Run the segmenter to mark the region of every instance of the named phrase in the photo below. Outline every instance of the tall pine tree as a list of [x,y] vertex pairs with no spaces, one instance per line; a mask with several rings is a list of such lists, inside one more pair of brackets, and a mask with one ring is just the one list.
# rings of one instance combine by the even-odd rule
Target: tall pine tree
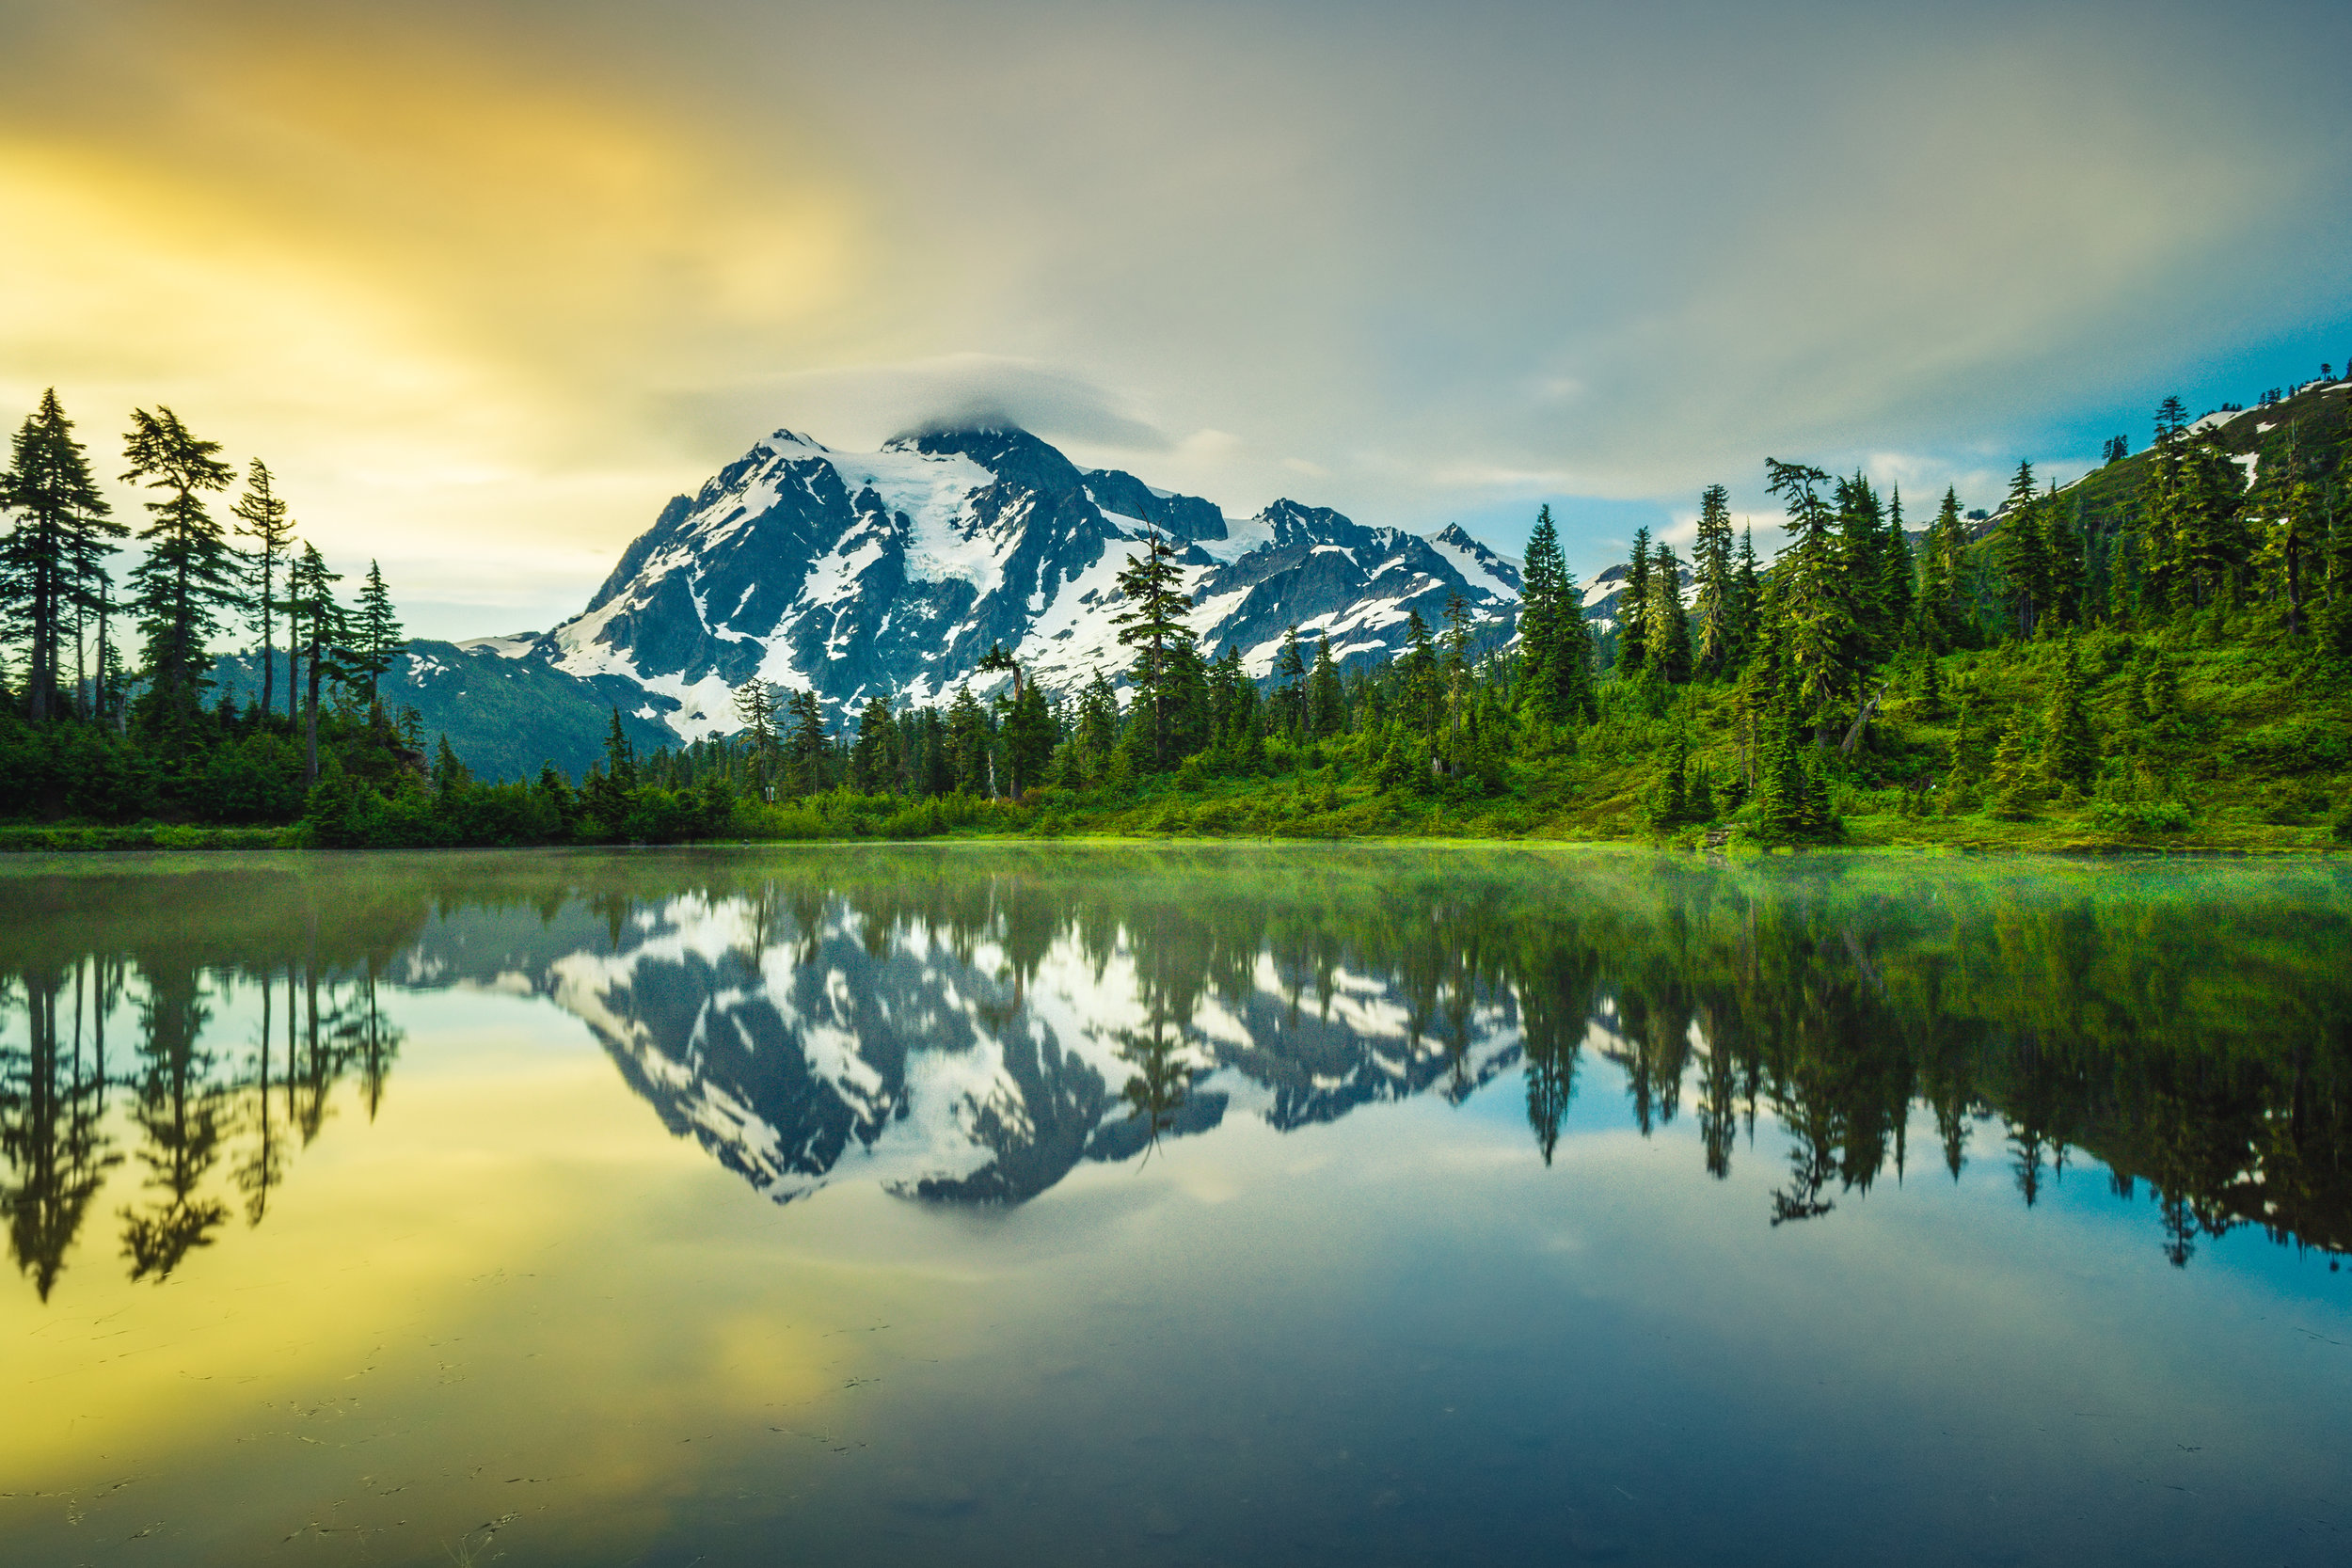
[[1694,606],[1696,629],[1695,672],[1704,678],[1723,678],[1733,666],[1736,636],[1733,548],[1726,488],[1715,483],[1703,490],[1693,553]]
[[131,576],[145,645],[145,672],[150,686],[143,705],[151,725],[181,747],[209,681],[208,640],[219,630],[223,614],[242,606],[244,595],[235,554],[202,499],[230,485],[234,470],[218,457],[219,443],[197,438],[170,408],[159,405],[155,411],[135,410],[124,451],[129,466],[121,478],[164,494],[145,504],[153,520],[137,534],[149,549]]
[[275,672],[274,641],[275,615],[282,607],[278,596],[279,562],[287,560],[294,536],[294,525],[287,503],[274,492],[274,476],[260,458],[249,461],[246,492],[231,511],[240,521],[239,533],[255,541],[248,556],[251,590],[246,606],[251,625],[261,638],[261,710],[266,715],[273,707]]
[[15,515],[5,539],[0,539],[0,599],[18,607],[27,645],[26,714],[38,724],[58,716],[56,703],[63,674],[60,652],[69,625],[78,628],[81,610],[99,608],[89,594],[103,582],[103,560],[110,543],[128,531],[109,519],[110,507],[98,491],[85,453],[52,388],[12,439],[9,470],[0,474],[0,510]]
[[1617,666],[1621,677],[1638,677],[1647,665],[1651,584],[1650,533],[1645,526],[1636,530],[1629,562],[1628,574],[1620,595]]
[[1185,615],[1192,604],[1183,590],[1176,547],[1155,528],[1148,534],[1141,556],[1131,555],[1115,580],[1118,591],[1132,607],[1114,616],[1121,644],[1136,650],[1132,677],[1137,690],[1136,721],[1143,726],[1146,753],[1152,769],[1166,770],[1178,759],[1187,675],[1197,674],[1198,658]]

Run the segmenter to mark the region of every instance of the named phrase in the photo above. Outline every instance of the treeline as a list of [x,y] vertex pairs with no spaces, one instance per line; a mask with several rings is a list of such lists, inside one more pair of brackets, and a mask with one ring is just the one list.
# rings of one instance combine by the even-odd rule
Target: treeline
[[1638,532],[1608,620],[1591,621],[1546,508],[1529,538],[1516,638],[1454,596],[1436,626],[1410,613],[1398,657],[1341,666],[1327,640],[1289,635],[1263,679],[1230,645],[1213,658],[1190,632],[1176,545],[1149,537],[1120,576],[1123,681],[1100,672],[1077,693],[1046,694],[999,648],[981,666],[1003,676],[990,698],[966,686],[943,705],[898,707],[878,698],[836,726],[818,695],[752,684],[739,691],[739,734],[638,758],[615,726],[607,757],[578,790],[550,769],[535,785],[453,791],[426,816],[358,815],[334,842],[516,842],[527,837],[914,836],[957,827],[1320,834],[1418,831],[1700,834],[1772,843],[1841,838],[1855,817],[2033,839],[2047,830],[2135,842],[2245,816],[2253,831],[2341,819],[2345,805],[2346,675],[2352,662],[2352,436],[2344,422],[2280,420],[2252,471],[2166,400],[2131,503],[2095,514],[2020,464],[2004,507],[1979,523],[1948,488],[1919,534],[1908,528],[1899,491],[1802,463],[1767,460],[1764,480],[1787,510],[1786,541],[1768,562],[1733,521],[1725,487],[1706,489],[1689,559]]
[[[946,703],[832,712],[818,693],[753,682],[737,692],[738,733],[641,755],[615,717],[604,758],[576,781],[549,764],[532,781],[479,782],[443,742],[437,760],[374,699],[399,630],[373,570],[355,612],[337,607],[314,551],[269,542],[289,526],[258,461],[235,512],[255,548],[234,552],[202,504],[231,475],[167,410],[135,417],[130,474],[157,491],[133,603],[144,641],[137,692],[110,668],[104,511],[53,398],[24,425],[9,486],[12,551],[47,571],[9,569],[29,654],[3,812],[119,820],[159,803],[212,822],[303,820],[313,842],[356,846],[638,842],[729,837],[918,837],[949,831],[1643,835],[1756,841],[2150,842],[2195,831],[2207,842],[2305,842],[2330,826],[2351,837],[2347,674],[2352,663],[2352,432],[2341,388],[2282,404],[2258,452],[2238,455],[2168,398],[2146,452],[2109,442],[2109,469],[2061,491],[2021,464],[2001,510],[1979,521],[1949,488],[1915,535],[1898,488],[1770,458],[1763,478],[1786,510],[1786,541],[1765,561],[1719,484],[1705,490],[1689,558],[1639,531],[1606,620],[1592,620],[1546,508],[1529,537],[1516,626],[1482,618],[1455,595],[1433,626],[1410,611],[1398,656],[1370,662],[1294,627],[1263,676],[1194,637],[1177,544],[1151,535],[1117,578],[1125,668],[1049,694],[1001,647]],[[254,708],[203,707],[193,649],[237,613],[262,638],[262,698]],[[269,696],[274,614],[309,689],[280,719]]]
[[[0,644],[8,701],[0,702],[0,816],[122,822],[151,818],[225,823],[291,823],[324,773],[351,773],[394,788],[423,763],[415,714],[387,715],[377,689],[403,644],[402,627],[380,571],[372,561],[351,605],[336,596],[341,577],[297,531],[268,466],[252,458],[224,522],[215,499],[239,483],[218,442],[197,436],[169,406],[135,410],[121,446],[121,482],[144,491],[145,523],[135,531],[117,518],[93,472],[88,453],[52,389],[16,431],[0,482]],[[258,639],[261,688],[250,705],[208,701],[215,639],[246,628]],[[137,552],[123,583],[115,580],[116,561],[126,547]],[[282,703],[275,684],[281,662],[286,674]]]

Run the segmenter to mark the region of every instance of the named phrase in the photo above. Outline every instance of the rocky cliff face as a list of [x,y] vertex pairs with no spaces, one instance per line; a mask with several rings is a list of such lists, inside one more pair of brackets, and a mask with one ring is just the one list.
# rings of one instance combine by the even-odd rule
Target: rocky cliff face
[[1052,446],[1019,429],[987,428],[909,435],[872,453],[843,453],[785,430],[764,439],[690,497],[677,497],[628,549],[582,614],[542,635],[481,640],[471,646],[612,689],[616,680],[643,699],[630,710],[689,740],[735,730],[732,691],[750,679],[818,694],[836,718],[879,694],[898,703],[933,704],[968,680],[985,688],[1006,677],[974,672],[992,644],[1008,647],[1047,689],[1073,690],[1100,669],[1116,679],[1129,659],[1117,641],[1115,577],[1152,529],[1179,542],[1194,626],[1211,656],[1235,644],[1253,673],[1266,674],[1291,626],[1309,642],[1327,635],[1341,660],[1385,657],[1402,645],[1410,611],[1436,626],[1452,594],[1465,599],[1485,637],[1500,642],[1512,633],[1519,583],[1518,567],[1454,527],[1430,537],[1358,525],[1338,513],[1284,500],[1236,523],[1206,500],[1154,489],[1123,471],[1079,469]]

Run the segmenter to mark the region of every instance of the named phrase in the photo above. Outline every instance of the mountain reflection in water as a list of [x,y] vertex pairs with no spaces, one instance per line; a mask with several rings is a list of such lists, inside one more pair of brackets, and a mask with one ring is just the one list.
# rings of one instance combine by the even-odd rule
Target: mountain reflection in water
[[[1764,1223],[1818,1220],[1890,1173],[2001,1160],[2028,1206],[2083,1153],[2122,1195],[2145,1188],[2170,1261],[2239,1225],[2338,1253],[2352,1246],[2352,886],[2342,867],[1814,859],[1726,868],[1637,856],[1502,850],[906,848],[768,853],[399,856],[20,865],[0,881],[0,1188],[13,1260],[44,1299],[86,1227],[115,1227],[130,1277],[161,1280],[192,1250],[267,1217],[272,1195],[321,1136],[358,1137],[396,1079],[403,993],[456,987],[545,998],[580,1017],[662,1121],[780,1202],[850,1176],[924,1202],[1009,1205],[1043,1194],[1082,1161],[1120,1161],[1247,1116],[1286,1131],[1428,1091],[1457,1101],[1516,1076],[1534,1148],[1549,1162],[1589,1055],[1616,1063],[1642,1134],[1691,1115],[1711,1174],[1750,1157],[1787,1161]],[[97,1213],[94,1200],[125,1161],[139,1174],[137,1200]],[[1907,1148],[1915,1106],[1932,1115],[1935,1148]]]

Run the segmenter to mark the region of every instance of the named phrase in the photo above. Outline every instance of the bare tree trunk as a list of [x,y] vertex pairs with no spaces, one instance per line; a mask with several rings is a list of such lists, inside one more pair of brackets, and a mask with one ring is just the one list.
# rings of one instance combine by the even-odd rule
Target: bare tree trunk
[[1881,689],[1865,703],[1840,746],[1841,755],[1851,756],[1857,748],[1868,722],[1878,710],[1890,683],[1882,684]]
[[318,709],[321,681],[321,651],[314,641],[310,651],[308,683],[308,699],[305,717],[306,745],[306,786],[316,784],[319,774],[318,745]]

